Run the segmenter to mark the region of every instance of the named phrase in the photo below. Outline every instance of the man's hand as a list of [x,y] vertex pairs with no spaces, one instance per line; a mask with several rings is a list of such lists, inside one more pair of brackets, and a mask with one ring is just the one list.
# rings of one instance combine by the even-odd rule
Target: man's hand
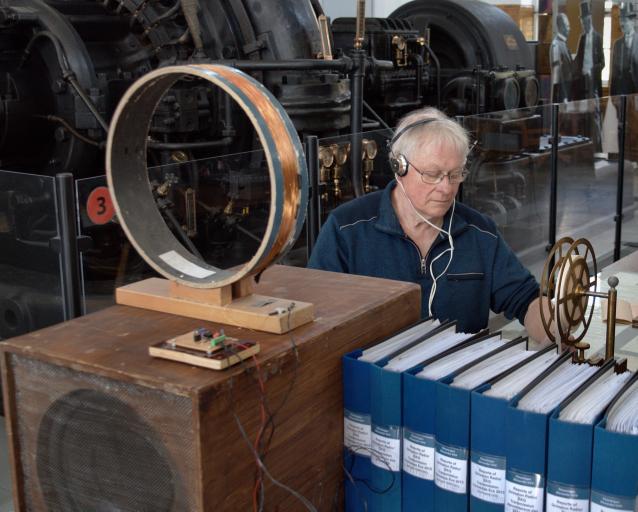
[[[554,320],[550,309],[549,300],[544,296],[542,301],[537,297],[529,306],[525,317],[524,322],[529,338],[539,343],[541,348],[548,345],[552,342],[543,325],[541,314],[541,301],[545,319],[549,321],[549,326],[557,340],[559,337]],[[571,353],[575,351],[574,345],[563,344],[561,350],[569,349]],[[569,340],[573,342],[575,338],[570,335]]]
[[[552,342],[544,328],[541,316],[541,301],[538,297],[530,303],[524,321],[525,327],[530,338],[538,342],[543,346],[549,345]],[[544,316],[547,320],[552,318],[549,303],[547,297],[543,297],[542,304]],[[552,326],[551,321],[549,326]]]

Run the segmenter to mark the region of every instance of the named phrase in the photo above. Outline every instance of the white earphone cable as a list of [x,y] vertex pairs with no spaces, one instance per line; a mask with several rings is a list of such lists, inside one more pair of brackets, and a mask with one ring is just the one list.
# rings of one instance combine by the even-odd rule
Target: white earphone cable
[[[451,232],[445,230],[441,227],[437,226],[421,214],[416,208],[407,194],[403,184],[398,178],[396,180],[400,187],[410,206],[416,215],[423,221],[429,225],[433,228],[449,237]],[[454,209],[455,202],[454,200],[453,205]]]
[[[452,229],[452,225],[455,209],[456,202],[454,198],[453,202],[451,215],[447,231],[441,227],[437,226],[424,217],[416,208],[409,197],[402,183],[397,177],[397,182],[402,190],[403,193],[415,214],[423,221],[438,231],[448,236],[448,242],[450,247],[442,252],[431,261],[429,271],[431,277],[433,281],[428,301],[428,315],[432,316],[432,306],[437,287],[437,282],[447,271],[452,261],[454,252],[454,246],[453,239],[451,235]],[[444,269],[438,276],[434,276],[433,264],[447,252],[451,253],[449,259]]]

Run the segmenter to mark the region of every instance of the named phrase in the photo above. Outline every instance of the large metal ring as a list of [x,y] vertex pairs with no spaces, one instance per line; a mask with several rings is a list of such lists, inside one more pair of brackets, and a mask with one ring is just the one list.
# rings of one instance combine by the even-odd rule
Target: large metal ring
[[[228,285],[246,276],[259,273],[283,255],[295,242],[303,226],[308,198],[308,182],[307,169],[301,144],[293,125],[285,111],[272,94],[261,84],[243,72],[222,65],[185,65],[161,68],[147,74],[134,83],[123,96],[113,116],[107,142],[106,163],[108,185],[119,221],[132,244],[141,256],[158,272],[169,279],[197,288],[214,288]],[[166,92],[179,80],[186,76],[201,78],[219,87],[238,103],[251,121],[263,147],[267,161],[270,179],[271,203],[267,227],[259,248],[248,262],[231,270],[224,270],[208,264],[185,249],[167,226],[155,203],[147,172],[147,137],[153,114],[158,103]]]

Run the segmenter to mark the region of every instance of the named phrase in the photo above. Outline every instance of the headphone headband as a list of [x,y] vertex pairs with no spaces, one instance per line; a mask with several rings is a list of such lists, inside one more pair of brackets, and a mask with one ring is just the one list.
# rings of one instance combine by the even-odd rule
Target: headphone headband
[[426,125],[432,122],[440,120],[436,118],[428,118],[426,119],[422,119],[413,123],[411,123],[404,127],[393,135],[392,139],[388,143],[388,149],[391,150],[393,146],[403,134],[412,129],[416,127]]

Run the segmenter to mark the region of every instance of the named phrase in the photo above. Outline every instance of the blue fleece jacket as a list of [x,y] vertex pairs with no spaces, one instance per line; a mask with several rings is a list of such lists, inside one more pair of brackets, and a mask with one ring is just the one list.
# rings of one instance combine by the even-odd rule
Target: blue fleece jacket
[[[457,202],[452,223],[452,234],[455,248],[453,258],[446,274],[437,280],[437,289],[432,308],[432,315],[441,320],[457,320],[459,329],[466,332],[475,332],[487,326],[490,309],[511,319],[517,317],[522,324],[530,302],[539,294],[539,286],[533,276],[522,265],[503,239],[492,220],[466,205]],[[391,202],[391,192],[396,184],[394,180],[383,190],[369,194],[344,204],[333,211],[322,228],[308,265],[311,268],[419,283],[422,290],[422,317],[428,315],[428,300],[432,284],[429,270],[432,260],[449,247],[447,236],[442,234],[437,237],[427,255],[421,254],[416,244],[404,233]],[[434,277],[442,272],[448,261],[448,254],[433,262]],[[451,211],[447,212],[443,225],[449,230]]]

